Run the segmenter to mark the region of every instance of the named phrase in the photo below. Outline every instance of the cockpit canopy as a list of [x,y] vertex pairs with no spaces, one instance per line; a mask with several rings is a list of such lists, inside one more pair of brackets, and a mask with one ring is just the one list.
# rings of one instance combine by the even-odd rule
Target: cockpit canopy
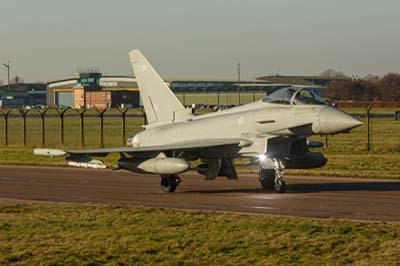
[[323,100],[314,92],[310,88],[306,88],[287,87],[278,90],[263,98],[262,101],[268,103],[282,104],[291,105],[327,105],[327,103]]

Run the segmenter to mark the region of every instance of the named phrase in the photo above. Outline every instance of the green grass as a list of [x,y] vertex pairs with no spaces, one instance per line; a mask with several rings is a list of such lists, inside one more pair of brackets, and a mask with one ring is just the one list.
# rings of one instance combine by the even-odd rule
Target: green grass
[[[396,121],[392,118],[375,118],[370,120],[371,136],[371,150],[367,151],[367,135],[366,124],[353,130],[348,134],[341,134],[328,137],[328,148],[314,149],[323,153],[329,160],[327,165],[322,168],[306,170],[289,170],[287,174],[305,175],[359,177],[400,178],[400,121]],[[22,119],[18,117],[9,118],[9,146],[5,147],[3,143],[4,135],[4,125],[0,122],[0,163],[5,164],[50,165],[62,166],[66,164],[63,158],[36,157],[32,153],[33,148],[41,146],[41,119],[32,115],[36,111],[32,111],[28,114],[27,123],[27,147],[22,147]],[[121,137],[121,117],[104,117],[104,147],[124,146],[125,142]],[[80,132],[79,117],[65,117],[65,149],[80,149]],[[85,122],[85,146],[91,148],[98,148],[100,144],[99,117],[86,117]],[[46,120],[46,147],[61,148],[60,139],[59,118],[49,116]],[[141,130],[143,119],[127,117],[126,122],[126,137]],[[119,154],[113,154],[103,160],[108,164],[114,167]],[[377,108],[372,110],[377,113],[394,113],[394,109]],[[258,172],[254,167],[241,166],[238,160],[240,171]],[[325,137],[314,136],[310,139],[325,142]],[[363,111],[359,108],[352,108],[345,111],[356,113]],[[118,114],[117,110],[111,110],[106,114]],[[129,110],[130,114],[137,114],[140,110]],[[92,109],[88,114],[97,114]],[[67,113],[76,113],[72,109]],[[202,108],[201,112],[210,111]],[[364,123],[366,119],[361,119]]]
[[[226,92],[228,93],[221,92],[220,94],[216,93],[176,93],[177,98],[186,105],[190,105],[194,103],[199,103],[207,105],[217,105],[218,103],[221,105],[230,105],[235,104],[235,105],[239,103],[239,98],[237,92]],[[242,91],[240,98],[241,105],[252,102],[261,99],[266,96],[265,92],[254,92],[256,93],[249,92],[243,93]]]
[[[122,129],[121,124],[123,120],[119,117],[107,117],[107,115],[115,114],[119,114],[117,110],[112,110],[105,113],[104,124],[104,134],[105,146],[124,146],[126,141],[122,142]],[[66,116],[64,120],[64,143],[67,148],[77,148],[81,146],[80,131],[80,121],[78,116]],[[38,113],[32,109],[28,114],[27,120],[27,146],[34,147],[41,145],[41,119],[37,116],[33,116]],[[99,147],[100,143],[100,119],[97,117],[84,117],[85,139],[85,147]],[[61,147],[60,136],[60,122],[58,117],[52,117],[48,116],[45,121],[46,147]],[[9,146],[18,148],[22,146],[23,142],[23,134],[22,119],[19,117],[9,118]],[[142,118],[126,117],[126,138],[131,134],[140,131],[143,120]],[[4,144],[4,124],[0,122],[0,146]],[[98,115],[94,110],[89,110],[84,115]],[[138,109],[132,109],[127,114],[133,114],[140,113]],[[49,110],[47,115],[56,114],[55,110]],[[78,114],[73,110],[69,110],[66,114]],[[15,110],[12,114],[18,114]]]
[[247,215],[174,210],[120,206],[57,204],[0,205],[0,265],[7,265],[397,265],[400,261],[400,224],[353,222],[348,221],[274,217],[258,215]]
[[359,153],[355,154],[327,154],[328,162],[325,166],[321,168],[302,170],[287,170],[287,174],[292,175],[324,176],[348,177],[373,178],[400,179],[400,157],[399,153],[393,154],[367,154],[369,153],[362,154]]

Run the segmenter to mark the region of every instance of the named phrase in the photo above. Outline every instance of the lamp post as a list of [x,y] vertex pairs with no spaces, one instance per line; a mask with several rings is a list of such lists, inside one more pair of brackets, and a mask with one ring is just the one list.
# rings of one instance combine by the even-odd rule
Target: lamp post
[[237,85],[238,93],[238,105],[242,104],[241,103],[240,94],[240,63],[237,63],[238,80],[238,87]]
[[6,65],[6,63],[3,63],[3,67],[4,65],[7,69],[8,75],[8,91],[10,91],[10,61],[8,61]]

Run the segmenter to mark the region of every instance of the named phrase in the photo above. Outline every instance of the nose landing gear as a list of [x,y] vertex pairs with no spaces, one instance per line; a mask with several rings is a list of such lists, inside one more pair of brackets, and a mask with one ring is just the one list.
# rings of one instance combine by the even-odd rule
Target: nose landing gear
[[273,189],[278,193],[284,193],[286,190],[286,184],[284,180],[283,181],[284,173],[284,165],[282,160],[275,158],[271,158],[270,161],[272,163],[269,168],[263,169],[261,166],[259,174],[259,179],[261,184],[264,189]]
[[179,177],[178,175],[161,175],[161,187],[163,192],[175,192],[175,191],[177,187],[182,181]]

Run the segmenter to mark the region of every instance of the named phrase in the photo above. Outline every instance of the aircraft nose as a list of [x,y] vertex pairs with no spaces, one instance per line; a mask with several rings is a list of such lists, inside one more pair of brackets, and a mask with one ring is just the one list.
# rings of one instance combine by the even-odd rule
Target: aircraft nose
[[363,124],[362,122],[343,112],[339,110],[335,109],[331,107],[327,107],[322,109],[318,116],[319,117],[318,121],[319,126],[313,124],[313,131],[318,134],[332,134],[350,130]]

